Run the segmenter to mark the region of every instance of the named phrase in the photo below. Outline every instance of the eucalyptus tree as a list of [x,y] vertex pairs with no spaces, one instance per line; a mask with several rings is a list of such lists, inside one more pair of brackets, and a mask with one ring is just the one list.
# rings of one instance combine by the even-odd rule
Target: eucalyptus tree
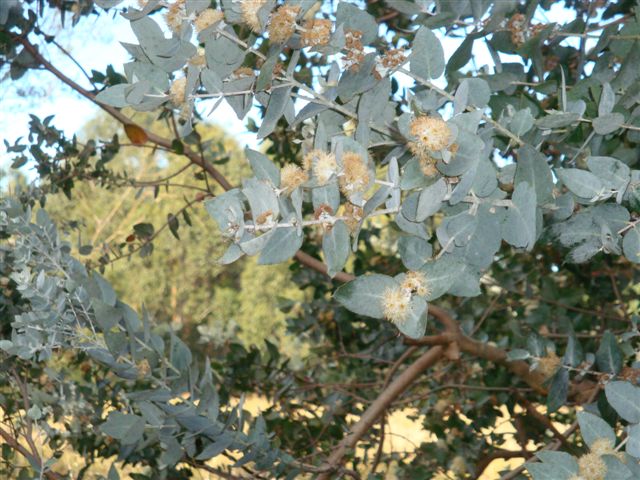
[[[54,128],[51,119],[32,119],[30,139],[6,147],[15,154],[14,166],[34,162],[40,177],[35,187],[3,203],[0,228],[7,241],[2,251],[4,336],[5,457],[22,456],[30,461],[26,471],[57,479],[56,453],[68,445],[85,455],[88,467],[98,458],[118,454],[118,461],[140,467],[139,478],[181,478],[200,468],[221,476],[276,477],[430,477],[443,474],[475,479],[497,458],[526,458],[528,462],[501,477],[568,480],[640,478],[640,402],[636,264],[640,262],[638,142],[640,67],[638,11],[632,2],[566,1],[560,23],[547,20],[555,2],[403,1],[365,3],[255,0],[151,0],[128,6],[117,0],[57,4],[4,2],[1,7],[3,59],[14,82],[29,69],[46,70],[124,125],[130,144],[175,152],[196,170],[207,191],[186,200],[203,207],[212,219],[210,228],[225,239],[226,250],[217,261],[226,265],[251,255],[264,265],[291,261],[299,287],[313,287],[313,298],[296,308],[286,305],[290,331],[312,346],[303,369],[294,369],[276,345],[246,351],[234,343],[199,359],[179,337],[159,335],[148,315],[123,304],[101,274],[74,259],[41,205],[57,190],[73,197],[74,183],[90,178],[112,189],[119,182],[108,162],[121,149],[119,137],[83,145]],[[121,68],[89,73],[90,89],[79,85],[41,53],[39,45],[56,39],[40,28],[39,17],[52,7],[79,24],[84,16],[109,14],[129,23],[139,43],[122,43],[132,59]],[[236,185],[226,179],[198,132],[202,114],[225,100],[266,148],[244,152],[252,173]],[[406,406],[415,407],[438,440],[423,443],[411,454],[383,451],[387,415]],[[254,419],[230,400],[250,391],[268,397],[273,406]],[[154,112],[172,127],[168,138],[138,124],[128,110]],[[516,449],[504,447],[507,435],[491,429],[506,408],[513,422]],[[156,231],[146,224],[133,233],[141,252],[149,253]],[[35,430],[43,431],[50,454],[33,443]],[[229,467],[213,466],[207,461],[220,455],[232,459]],[[162,227],[177,232],[182,220],[173,214]],[[68,423],[71,414],[83,419],[80,425]],[[115,464],[107,475],[118,478]]]

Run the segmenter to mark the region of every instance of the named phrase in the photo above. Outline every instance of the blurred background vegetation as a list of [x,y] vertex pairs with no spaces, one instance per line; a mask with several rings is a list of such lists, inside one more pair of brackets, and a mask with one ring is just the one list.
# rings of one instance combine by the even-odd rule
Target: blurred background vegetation
[[[109,171],[121,178],[105,189],[98,179],[76,183],[69,198],[61,192],[47,196],[47,211],[67,234],[77,256],[91,265],[97,265],[101,256],[110,252],[111,258],[102,268],[123,301],[137,308],[144,307],[163,328],[181,331],[182,338],[191,338],[194,348],[205,351],[222,346],[229,339],[239,340],[247,349],[253,345],[263,349],[265,339],[277,345],[298,364],[307,350],[299,339],[286,333],[285,316],[280,307],[290,308],[306,296],[292,281],[288,264],[258,266],[255,258],[247,257],[226,267],[217,262],[226,247],[198,200],[206,194],[206,178],[188,166],[183,157],[172,153],[123,143],[118,154],[108,164]],[[198,131],[205,155],[215,151],[217,166],[232,183],[238,184],[251,170],[239,145],[219,127],[212,124],[199,124]],[[167,227],[153,238],[153,253],[128,248],[135,233],[134,226],[139,224],[164,225],[170,214],[180,211],[190,199],[197,202],[179,217],[180,227],[174,236]],[[125,142],[127,138],[123,128],[101,113],[76,134],[81,139],[92,138],[110,140],[115,133]],[[171,136],[165,123],[136,113],[136,120],[162,135]],[[12,178],[4,190],[13,191],[25,187],[27,179],[17,170],[12,170]]]

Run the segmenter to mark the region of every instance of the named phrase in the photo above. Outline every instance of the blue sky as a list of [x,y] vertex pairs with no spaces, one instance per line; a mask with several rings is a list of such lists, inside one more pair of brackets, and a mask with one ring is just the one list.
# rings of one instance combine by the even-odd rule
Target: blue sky
[[[0,117],[0,128],[2,138],[12,143],[17,138],[28,134],[29,112],[42,118],[55,114],[53,124],[70,135],[81,130],[83,126],[99,112],[98,107],[80,96],[46,71],[28,72],[18,83],[7,80],[0,82],[0,95],[3,113]],[[128,55],[119,41],[137,43],[127,20],[112,11],[105,14],[83,18],[77,27],[61,29],[59,17],[47,18],[43,30],[47,32],[59,32],[56,38],[89,72],[92,68],[103,72],[110,63],[118,71],[122,71],[122,65],[128,61]],[[207,119],[221,126],[243,146],[257,147],[256,135],[246,131],[243,122],[239,120],[224,101]],[[85,87],[90,88],[88,81],[74,64],[52,44],[42,46],[45,56],[65,74]],[[565,23],[572,20],[571,13],[558,2],[539,20]],[[474,59],[477,66],[493,63],[482,41],[474,44]],[[444,38],[443,43],[446,58],[452,55],[462,39]],[[10,158],[1,146],[0,151],[0,167],[7,167]],[[442,78],[439,83],[445,85]],[[209,112],[203,107],[202,112]]]
[[[98,107],[72,90],[46,71],[29,72],[17,82],[6,80],[0,83],[0,94],[2,113],[0,117],[0,136],[11,143],[20,137],[25,137],[28,133],[29,113],[43,118],[55,114],[53,125],[70,135],[78,131],[100,111]],[[94,69],[103,73],[111,63],[116,71],[122,72],[122,65],[129,60],[128,54],[119,42],[138,43],[127,21],[112,10],[99,16],[84,17],[75,28],[60,29],[60,17],[47,19],[46,26],[43,31],[50,32],[61,31],[55,38],[65,49],[69,51],[88,72]],[[242,145],[256,146],[255,134],[246,131],[243,124],[224,101],[208,118],[212,122],[220,125]],[[91,86],[78,67],[53,45],[44,44],[43,54],[62,72],[87,89]],[[0,168],[7,168],[11,158],[1,146],[0,151]]]

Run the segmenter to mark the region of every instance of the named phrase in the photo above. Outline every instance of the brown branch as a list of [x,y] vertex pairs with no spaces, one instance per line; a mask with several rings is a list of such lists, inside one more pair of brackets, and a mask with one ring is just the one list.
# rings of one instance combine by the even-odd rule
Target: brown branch
[[384,447],[385,437],[385,432],[387,420],[387,416],[386,411],[382,414],[380,421],[380,433],[378,441],[378,445],[372,464],[370,471],[371,474],[375,474],[376,471],[381,460]]
[[18,452],[22,455],[32,463],[40,463],[34,459],[32,454],[12,436],[7,432],[3,429],[0,428],[0,436],[4,441],[10,447]]
[[12,375],[20,391],[22,399],[24,411],[24,417],[23,417],[25,429],[24,437],[31,450],[32,457],[38,459],[42,469],[42,460],[40,459],[38,450],[33,440],[33,424],[32,420],[29,416],[28,413],[31,407],[29,394],[26,382],[22,382],[20,377],[15,368],[12,368]]
[[[328,275],[328,271],[326,266],[323,262],[300,250],[293,256],[297,261],[303,265],[316,271],[323,274]],[[354,275],[344,272],[339,272],[332,278],[336,281],[343,283],[345,283],[355,279]]]
[[[121,255],[118,255],[101,265],[107,265],[112,264],[124,258],[129,258],[147,245],[151,244],[155,238],[157,238],[169,225],[169,220],[161,225],[151,236],[145,239],[136,247],[135,247],[126,253]],[[200,199],[196,198],[196,199],[188,201],[181,209],[176,212],[174,216],[177,217],[196,203],[200,202]]]
[[394,406],[410,405],[416,402],[427,398],[437,392],[450,389],[467,390],[474,390],[492,392],[524,392],[528,393],[533,391],[532,389],[524,387],[525,388],[509,387],[491,387],[480,385],[452,384],[446,384],[428,390],[420,394],[413,397],[410,397],[394,402]]
[[[461,351],[505,366],[524,381],[538,393],[545,394],[547,389],[543,387],[544,377],[535,371],[531,372],[528,363],[524,361],[507,361],[507,352],[497,347],[484,343],[476,341],[463,334],[456,320],[443,308],[430,304],[428,308],[429,313],[443,325],[445,332],[439,335],[425,337],[417,340],[405,338],[405,343],[413,346],[428,345],[444,345],[456,341]],[[339,281],[351,281],[356,277],[347,273],[341,272],[334,278]],[[344,453],[345,447],[340,447],[343,443],[348,442],[349,436],[353,435],[354,429],[352,429],[350,435],[344,439],[334,452],[342,451],[341,457]],[[324,268],[322,263],[310,257],[314,261],[318,262]],[[441,349],[443,347],[434,347]]]
[[317,476],[318,480],[325,480],[332,478],[330,473],[335,471],[349,449],[353,448],[395,399],[399,397],[418,377],[422,372],[436,363],[442,356],[445,349],[441,346],[436,346],[424,353],[395,379],[389,385],[366,410],[355,424],[351,427],[349,432],[333,451],[326,462],[327,471]]
[[501,449],[498,449],[483,456],[478,462],[475,469],[476,478],[479,478],[487,467],[495,460],[500,459],[523,458],[529,459],[533,453],[526,450],[517,451],[513,451]]
[[539,423],[552,432],[553,436],[567,449],[572,450],[572,445],[568,441],[565,435],[562,434],[545,415],[541,414],[526,398],[519,394],[517,394],[518,402],[525,407],[528,415],[529,415]]
[[[21,43],[27,52],[33,56],[47,70],[68,86],[97,105],[114,118],[124,125],[132,125],[142,129],[146,134],[149,142],[173,151],[172,145],[172,141],[147,130],[138,125],[116,108],[99,102],[93,93],[85,89],[80,85],[65,75],[42,56],[36,47],[28,39],[14,34],[13,39]],[[193,163],[201,167],[226,190],[231,190],[232,186],[220,172],[212,165],[208,162],[202,160],[197,152],[186,149],[183,154]]]
[[543,394],[547,394],[547,389],[543,386],[544,378],[541,374],[536,371],[530,371],[530,367],[528,363],[522,360],[514,361],[508,361],[506,351],[489,344],[476,341],[459,333],[458,338],[458,342],[461,350],[469,354],[474,355],[495,363],[503,365],[519,377],[538,393]]
[[244,480],[250,477],[239,476],[226,472],[218,468],[212,467],[203,462],[199,462],[194,460],[188,459],[187,462],[188,464],[197,469],[201,469],[206,471],[214,475],[218,478],[230,480]]
[[[444,345],[452,342],[456,337],[446,332],[441,334],[425,336],[419,339],[404,338],[403,342],[407,345],[420,346],[427,346]],[[431,305],[428,309],[431,310]],[[431,311],[428,313],[432,313]]]
[[395,18],[400,15],[398,11],[393,10],[377,18],[376,17],[376,22],[379,23],[383,23]]
[[[42,459],[36,454],[38,453],[32,454],[12,436],[2,428],[0,428],[0,436],[8,446],[22,455],[32,464],[43,465]],[[49,480],[61,480],[63,477],[57,473],[47,469],[41,473]]]
[[[500,477],[500,480],[512,480],[519,476],[522,471],[527,468],[525,462],[522,465],[510,472]],[[555,438],[551,443],[536,451],[535,453],[542,451],[553,451],[558,449],[562,443]],[[563,434],[564,437],[568,438],[579,426],[577,418],[568,429]],[[599,385],[598,388],[595,388],[585,403],[590,403],[594,401],[600,389]],[[537,457],[533,456],[532,460],[537,460]]]
[[617,284],[617,280],[614,275],[613,272],[609,271],[608,275],[610,279],[612,287],[618,303],[623,315],[627,322],[631,324],[632,322],[627,311],[625,304]]
[[[388,371],[384,379],[383,390],[387,388],[393,376],[404,362],[408,358],[417,350],[417,346],[411,346],[405,350]],[[372,464],[371,471],[374,474],[381,460],[384,445],[386,420],[386,408],[380,419],[380,437],[378,441],[378,447]]]
[[429,337],[424,337],[424,339],[405,339],[405,343],[412,345],[432,345],[434,340],[456,342],[461,351],[504,366],[523,380],[538,393],[546,394],[546,388],[543,387],[544,377],[535,371],[531,372],[528,363],[520,360],[516,361],[508,361],[506,351],[490,344],[477,341],[463,334],[457,322],[445,310],[435,306],[429,305],[429,312],[441,322],[445,329],[445,334],[441,336]]

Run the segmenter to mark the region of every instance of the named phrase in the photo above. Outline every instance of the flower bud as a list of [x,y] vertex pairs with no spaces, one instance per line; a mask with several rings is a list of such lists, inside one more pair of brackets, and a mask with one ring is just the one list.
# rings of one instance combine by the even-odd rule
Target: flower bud
[[185,77],[177,79],[172,83],[170,88],[169,95],[171,101],[174,105],[179,106],[186,102],[186,83],[187,81]]
[[253,31],[257,33],[261,32],[261,25],[258,17],[258,13],[260,9],[266,4],[266,0],[241,0],[241,14],[243,22],[247,24],[251,29]]
[[411,298],[411,293],[408,291],[400,287],[394,287],[386,290],[383,294],[382,302],[384,317],[391,322],[397,325],[404,323],[408,317]]
[[281,176],[280,189],[287,194],[292,192],[301,185],[308,181],[309,177],[307,173],[300,167],[294,164],[288,164],[283,167],[281,171]]
[[312,19],[304,22],[304,30],[301,36],[304,47],[305,46],[315,47],[313,46],[327,45],[330,40],[332,24],[331,20],[325,19]]
[[223,12],[211,8],[207,8],[199,14],[196,18],[194,22],[195,27],[198,32],[200,32],[206,29],[222,20],[224,16]]
[[342,158],[343,167],[342,172],[339,178],[340,188],[343,193],[347,196],[356,192],[362,192],[368,187],[370,180],[370,175],[368,167],[365,160],[360,154],[353,152],[346,152]]
[[280,7],[272,14],[269,25],[268,30],[270,40],[277,43],[284,43],[292,36],[295,31],[296,25],[296,18],[300,10],[300,6],[284,5]]

